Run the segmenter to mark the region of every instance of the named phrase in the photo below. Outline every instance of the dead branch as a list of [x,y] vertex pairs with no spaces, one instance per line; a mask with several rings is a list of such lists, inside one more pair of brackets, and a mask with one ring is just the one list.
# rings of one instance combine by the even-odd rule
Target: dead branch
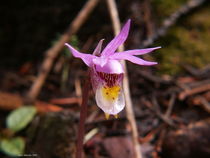
[[83,100],[79,97],[73,97],[69,98],[55,98],[50,100],[49,102],[53,104],[63,105],[68,104],[76,104],[80,105],[82,101]]
[[49,49],[45,52],[46,56],[44,60],[40,70],[37,78],[31,87],[31,88],[29,91],[28,96],[29,100],[35,100],[39,93],[46,79],[48,74],[50,71],[52,66],[55,59],[63,48],[64,47],[64,43],[68,42],[70,38],[72,35],[77,33],[77,32],[87,19],[88,17],[99,1],[100,0],[88,0],[87,2],[75,18],[69,26],[67,30],[55,44]]
[[206,79],[198,81],[194,82],[196,81],[188,83],[187,86],[190,88],[194,88],[205,85],[210,83],[210,79]]
[[173,107],[175,102],[176,96],[173,92],[173,94],[171,96],[168,107],[167,111],[166,109],[165,117],[169,118],[172,112]]
[[207,92],[207,93],[209,96],[204,95],[206,94],[202,95],[200,95],[190,98],[189,101],[190,103],[197,106],[201,106],[206,112],[210,113],[210,103],[209,105],[210,97],[209,98],[210,95],[209,95],[210,93],[210,92]]
[[164,20],[162,26],[158,29],[154,35],[144,41],[143,40],[143,45],[141,46],[146,47],[153,44],[156,39],[165,35],[170,27],[174,25],[178,20],[179,19],[184,15],[188,13],[194,9],[197,8],[203,4],[206,0],[189,0],[188,2],[179,8],[176,12],[172,13],[169,17]]
[[176,127],[175,126],[173,122],[171,118],[170,120],[169,116],[168,118],[167,115],[162,114],[161,110],[156,97],[153,95],[152,99],[152,103],[154,108],[154,110],[153,110],[160,119],[164,122],[172,127]]
[[209,103],[210,101],[210,91],[208,92],[207,92],[201,95],[195,96],[189,98],[189,103],[198,106],[196,105],[201,105],[201,103],[200,96],[204,97]]
[[[17,94],[13,94],[4,92],[0,92],[0,109],[7,110],[13,110],[18,108],[24,106],[24,98]],[[54,112],[62,111],[64,109],[53,104],[51,104],[41,101],[36,100],[34,103],[34,105],[37,109],[37,111],[41,113]]]
[[151,17],[151,4],[150,0],[144,0],[143,3],[143,7],[142,7],[144,14],[143,12],[143,17],[145,24],[147,31],[146,29],[147,33],[147,38],[150,38],[154,33],[154,24]]
[[210,113],[210,104],[204,97],[200,97],[200,100],[203,108],[209,113]]
[[164,79],[160,77],[153,75],[150,73],[144,70],[138,70],[138,74],[141,75],[141,76],[149,81],[156,83],[169,84],[173,83],[171,82],[173,81],[169,79],[169,80]]
[[210,84],[206,84],[195,88],[189,89],[191,90],[186,90],[182,92],[179,94],[179,98],[180,100],[184,100],[186,97],[196,94],[210,90]]
[[82,91],[81,82],[79,78],[76,78],[75,81],[75,88],[76,96],[80,98],[82,95]]
[[192,75],[197,78],[208,78],[210,73],[210,65],[208,65],[201,69],[197,69],[189,65],[183,64],[185,65],[182,65],[185,70]]
[[[127,71],[126,64],[124,60],[123,64],[125,69],[125,73],[123,83],[123,87],[125,95],[126,105],[126,114],[129,122],[131,126],[132,132],[131,130],[132,134],[133,142],[134,146],[135,158],[142,158],[142,154],[140,149],[140,145],[138,139],[138,132],[136,123],[135,116],[132,105],[132,101],[130,95],[129,81]],[[116,36],[120,31],[120,22],[117,8],[115,0],[107,0],[108,7],[112,21],[113,26],[115,34]],[[124,50],[124,47],[122,46],[117,50],[122,51]]]

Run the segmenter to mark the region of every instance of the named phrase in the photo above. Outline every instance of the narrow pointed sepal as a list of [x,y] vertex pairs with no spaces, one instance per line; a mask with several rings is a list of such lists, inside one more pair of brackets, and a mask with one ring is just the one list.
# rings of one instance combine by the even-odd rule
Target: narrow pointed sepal
[[65,43],[65,46],[67,46],[74,57],[82,59],[85,64],[90,67],[91,65],[92,67],[92,61],[95,57],[96,59],[96,56],[89,54],[82,53],[78,51],[69,44],[67,43]]
[[104,39],[101,39],[98,44],[93,53],[93,55],[98,56],[100,56],[101,52],[102,46]]
[[129,19],[123,27],[119,34],[106,46],[102,52],[102,54],[100,55],[104,56],[108,56],[112,54],[114,54],[114,53],[120,45],[124,43],[128,36],[130,25],[131,20]]

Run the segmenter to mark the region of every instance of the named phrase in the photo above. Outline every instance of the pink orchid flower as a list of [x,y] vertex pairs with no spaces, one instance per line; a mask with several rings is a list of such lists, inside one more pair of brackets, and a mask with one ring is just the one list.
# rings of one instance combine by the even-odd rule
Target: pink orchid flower
[[106,46],[102,52],[101,51],[103,40],[100,41],[94,51],[93,55],[89,54],[82,53],[73,48],[72,46],[66,43],[65,44],[69,49],[74,57],[82,59],[85,64],[91,69],[91,80],[93,89],[95,93],[95,97],[97,105],[105,112],[106,116],[113,115],[117,116],[118,113],[124,109],[125,105],[124,95],[123,93],[122,84],[124,69],[119,60],[127,60],[133,63],[140,65],[144,65],[148,66],[157,64],[157,62],[146,61],[135,56],[138,55],[142,55],[150,52],[157,49],[162,48],[160,47],[149,48],[143,49],[137,49],[120,52],[115,52],[120,45],[124,43],[127,38],[129,32],[130,24],[130,19],[124,26],[119,34]]

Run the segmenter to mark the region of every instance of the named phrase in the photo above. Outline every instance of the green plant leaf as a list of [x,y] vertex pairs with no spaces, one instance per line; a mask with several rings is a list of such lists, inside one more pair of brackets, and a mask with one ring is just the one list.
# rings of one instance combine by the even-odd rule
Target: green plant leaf
[[25,107],[21,107],[11,112],[7,118],[6,122],[7,128],[8,128],[13,131],[16,132],[22,130],[24,128],[31,122],[37,111],[35,107],[33,106],[23,106]]
[[5,139],[7,138],[2,139],[0,143],[0,147],[1,151],[2,151],[6,154],[12,156],[19,156],[23,155],[25,147],[25,142],[23,138],[19,137],[14,137],[16,138]]

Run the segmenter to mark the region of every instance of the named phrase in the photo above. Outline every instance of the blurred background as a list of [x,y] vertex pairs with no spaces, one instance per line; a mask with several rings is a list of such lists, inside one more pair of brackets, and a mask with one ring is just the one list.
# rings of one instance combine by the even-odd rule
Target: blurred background
[[[81,60],[73,58],[69,52],[62,44],[61,39],[66,35],[69,43],[82,52],[92,53],[100,39],[105,39],[103,47],[114,37],[112,22],[106,0],[93,1],[93,7],[85,19],[78,20],[77,16],[88,1],[80,0],[60,0],[47,1],[34,0],[28,1],[21,0],[1,2],[0,9],[0,74],[1,78],[0,83],[0,158],[15,157],[66,158],[74,157],[80,106],[84,81],[87,77],[87,68]],[[151,67],[141,67],[127,62],[131,94],[139,135],[138,141],[141,145],[141,152],[145,158],[173,158],[177,157],[184,158],[210,158],[210,120],[209,116],[210,110],[210,15],[210,2],[205,0],[116,0],[121,25],[131,18],[131,27],[128,39],[125,43],[125,49],[136,49],[148,47],[162,46],[162,49],[141,57],[151,61],[158,61],[158,65]],[[133,157],[134,151],[131,136],[131,129],[126,117],[125,109],[120,115],[118,119],[111,118],[106,120],[103,113],[96,105],[93,92],[91,91],[88,107],[88,116],[86,122],[86,130],[84,150],[85,157],[98,158],[128,158]],[[52,53],[46,53],[61,42],[60,50]],[[71,25],[76,19],[82,23],[75,28]],[[36,82],[42,83],[39,90],[33,87]],[[52,63],[43,68],[43,64],[49,59]],[[44,74],[46,79],[38,77]]]

